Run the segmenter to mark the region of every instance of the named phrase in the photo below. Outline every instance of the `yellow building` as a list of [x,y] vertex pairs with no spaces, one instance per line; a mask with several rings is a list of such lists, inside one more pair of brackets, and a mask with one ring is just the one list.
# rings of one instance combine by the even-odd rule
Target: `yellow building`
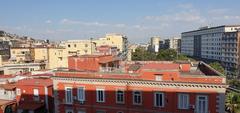
[[79,55],[89,54],[93,54],[96,50],[96,44],[90,40],[69,40],[62,43],[62,44],[65,49],[66,47],[65,51],[67,52],[68,56]]
[[28,62],[32,61],[31,56],[31,52],[29,47],[12,47],[10,48],[10,52],[11,58],[10,59],[11,61],[20,62]]
[[35,48],[31,48],[31,56],[35,63],[36,62],[47,61],[48,59],[48,48],[46,47],[33,47]]
[[127,49],[128,44],[127,37],[123,35],[119,34],[105,34],[107,35],[103,38],[99,38],[98,40],[94,40],[94,41],[96,44],[96,46],[107,45],[114,47],[117,47],[118,48],[120,52],[126,51]]
[[0,66],[1,68],[3,63],[2,62],[2,55],[0,55]]
[[57,47],[59,48],[48,48],[48,64],[47,68],[50,69],[54,69],[60,67],[66,67],[64,68],[68,67],[68,55],[66,50],[65,52],[65,48],[61,48]]

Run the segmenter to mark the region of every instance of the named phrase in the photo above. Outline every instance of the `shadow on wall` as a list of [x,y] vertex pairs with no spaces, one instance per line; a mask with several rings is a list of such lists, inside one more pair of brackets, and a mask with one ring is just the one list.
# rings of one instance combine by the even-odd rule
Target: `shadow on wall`
[[33,113],[31,112],[36,113],[55,113],[54,110],[54,97],[52,96],[47,96],[43,95],[35,96],[32,94],[21,94],[21,96],[17,96],[17,109],[18,113]]

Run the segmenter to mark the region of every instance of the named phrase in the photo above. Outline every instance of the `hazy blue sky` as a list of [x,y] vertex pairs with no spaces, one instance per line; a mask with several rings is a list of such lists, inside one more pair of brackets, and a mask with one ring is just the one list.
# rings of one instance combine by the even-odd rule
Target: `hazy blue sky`
[[180,33],[189,30],[198,29],[199,27],[208,25],[213,26],[228,24],[240,24],[240,0],[164,0],[1,0],[0,13],[0,29],[12,33],[29,36],[40,39],[60,40],[75,39],[88,39],[91,37],[97,38],[98,37],[102,37],[107,33],[119,33],[127,35],[131,42],[145,42],[149,40],[149,37],[158,35],[164,38],[175,36],[180,36]]

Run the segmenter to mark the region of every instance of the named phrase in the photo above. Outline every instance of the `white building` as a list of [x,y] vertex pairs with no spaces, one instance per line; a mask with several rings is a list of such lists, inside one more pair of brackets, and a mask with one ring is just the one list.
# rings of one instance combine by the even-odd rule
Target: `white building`
[[190,31],[181,33],[181,53],[191,56],[210,60],[216,60],[222,62],[226,70],[231,70],[235,68],[239,68],[239,54],[240,56],[239,49],[239,34],[238,30],[240,29],[240,25],[223,25],[225,26],[209,27],[203,27],[197,30]]
[[149,49],[154,52],[158,52],[159,51],[159,47],[160,43],[159,45],[160,41],[160,37],[156,36],[155,37],[151,37],[150,48]]

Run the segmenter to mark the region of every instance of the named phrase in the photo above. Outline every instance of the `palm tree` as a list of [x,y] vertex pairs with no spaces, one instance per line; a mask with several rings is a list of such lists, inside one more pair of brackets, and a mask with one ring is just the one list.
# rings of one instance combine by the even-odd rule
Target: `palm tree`
[[233,92],[229,92],[228,94],[227,92],[226,105],[226,111],[230,112],[231,113],[240,113],[240,94],[235,93]]

